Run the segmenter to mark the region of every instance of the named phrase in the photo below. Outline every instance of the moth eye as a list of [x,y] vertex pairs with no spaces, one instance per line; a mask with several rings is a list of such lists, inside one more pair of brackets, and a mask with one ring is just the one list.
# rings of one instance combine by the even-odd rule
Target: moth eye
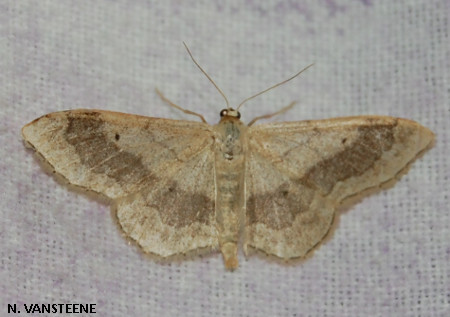
[[220,115],[220,117],[226,116],[228,112],[226,109],[222,109],[224,110],[221,110]]
[[237,118],[240,119],[241,117],[241,116],[240,112],[237,112]]

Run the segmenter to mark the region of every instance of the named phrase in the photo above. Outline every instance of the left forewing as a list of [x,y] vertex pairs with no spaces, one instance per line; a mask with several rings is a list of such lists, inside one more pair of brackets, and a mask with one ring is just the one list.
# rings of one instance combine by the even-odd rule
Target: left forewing
[[332,119],[328,120],[278,123],[252,126],[248,131],[249,138],[246,177],[247,224],[245,244],[283,258],[301,257],[322,240],[331,226],[336,206],[345,198],[390,180],[432,142],[434,136],[431,131],[417,123],[409,120],[389,117],[367,116]]
[[210,147],[212,143],[210,125],[198,122],[154,118],[100,110],[88,110],[80,109],[47,114],[26,125],[22,130],[24,139],[33,148],[51,165],[56,173],[63,176],[70,183],[102,194],[113,199],[128,195],[158,182],[162,178],[167,178],[176,171],[188,160],[204,149]]

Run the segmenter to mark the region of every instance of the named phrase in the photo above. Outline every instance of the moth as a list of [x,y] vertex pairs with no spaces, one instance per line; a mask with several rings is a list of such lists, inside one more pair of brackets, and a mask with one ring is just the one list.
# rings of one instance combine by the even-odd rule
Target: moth
[[144,251],[164,257],[186,253],[200,248],[219,249],[223,256],[226,268],[235,269],[238,265],[237,250],[241,242],[246,255],[250,247],[284,259],[303,257],[323,239],[331,227],[336,209],[345,198],[386,182],[393,178],[433,142],[434,135],[430,130],[411,120],[382,116],[361,116],[312,121],[253,124],[258,118],[247,125],[241,121],[239,110],[228,107],[220,112],[221,118],[217,125],[209,125],[202,117],[202,122],[156,118],[99,110],[72,110],[47,114],[24,126],[22,132],[27,144],[48,162],[56,172],[72,184],[108,197],[111,201],[119,222],[126,235],[137,241]]

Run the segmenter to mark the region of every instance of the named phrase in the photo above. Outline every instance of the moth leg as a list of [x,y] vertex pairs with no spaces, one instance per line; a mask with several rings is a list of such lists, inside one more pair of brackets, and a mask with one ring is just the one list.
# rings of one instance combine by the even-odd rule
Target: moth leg
[[207,123],[207,122],[204,117],[200,114],[197,113],[183,108],[177,105],[164,96],[156,87],[155,90],[158,95],[164,102],[173,107],[187,114],[193,115],[198,117],[203,121],[201,122]]
[[274,113],[259,116],[250,121],[251,122],[247,125],[249,126],[253,125],[257,120],[263,119],[267,119],[280,114],[289,110],[296,104],[296,101],[293,101],[287,106],[281,109]]

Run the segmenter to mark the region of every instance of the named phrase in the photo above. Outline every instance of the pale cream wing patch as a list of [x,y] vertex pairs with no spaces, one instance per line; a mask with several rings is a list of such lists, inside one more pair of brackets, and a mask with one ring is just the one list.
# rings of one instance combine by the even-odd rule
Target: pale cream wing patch
[[303,256],[323,239],[331,226],[336,208],[343,199],[392,179],[399,172],[433,141],[434,136],[431,131],[415,122],[408,120],[389,117],[368,116],[360,117],[337,118],[328,120],[276,123],[251,126],[248,130],[248,153],[246,167],[246,207],[247,217],[245,247],[249,246],[285,259]]
[[135,239],[146,250],[165,256],[173,252],[185,252],[198,247],[215,247],[217,243],[214,215],[214,161],[212,148],[213,142],[211,126],[204,123],[153,118],[106,111],[82,109],[48,114],[35,120],[24,127],[22,131],[24,138],[55,170],[72,184],[103,194],[115,201],[119,220],[125,232]]

